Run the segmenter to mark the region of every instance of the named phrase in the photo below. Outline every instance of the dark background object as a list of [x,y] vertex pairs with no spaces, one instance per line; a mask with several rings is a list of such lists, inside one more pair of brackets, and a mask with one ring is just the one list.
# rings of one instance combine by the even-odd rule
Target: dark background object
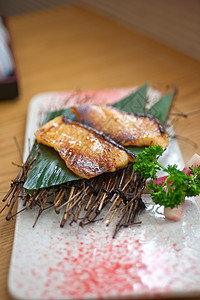
[[[9,39],[8,46],[10,50],[13,60],[14,64],[13,68],[13,72],[8,76],[0,79],[0,100],[7,100],[16,98],[19,94],[18,84],[18,80],[16,68],[16,64],[12,46],[12,43],[10,34],[6,19],[2,17],[2,20],[3,24],[7,30],[7,31],[9,35]],[[0,58],[1,60],[1,56]]]

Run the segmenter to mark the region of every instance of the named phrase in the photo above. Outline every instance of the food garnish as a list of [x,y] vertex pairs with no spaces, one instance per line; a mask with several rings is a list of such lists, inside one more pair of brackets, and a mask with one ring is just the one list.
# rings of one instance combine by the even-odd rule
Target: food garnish
[[[162,206],[173,208],[177,207],[184,202],[185,197],[189,197],[196,196],[200,194],[200,165],[197,165],[196,168],[192,165],[189,169],[190,171],[190,175],[186,174],[178,169],[176,164],[174,165],[169,165],[166,167],[162,166],[158,161],[158,157],[162,155],[164,151],[161,146],[157,145],[153,145],[137,155],[134,166],[133,166],[136,173],[140,174],[143,178],[147,179],[150,178],[146,186],[146,190],[149,190],[152,197],[153,202]],[[161,170],[169,174],[168,175],[162,184],[159,185],[155,180],[157,179],[157,171],[161,171]]]
[[168,219],[176,222],[181,220],[183,213],[183,203],[182,203],[177,206],[179,207],[174,207],[173,209],[169,207],[164,207],[164,214],[165,218],[167,218]]
[[78,121],[91,127],[101,131],[119,144],[126,146],[135,146],[139,147],[153,145],[159,145],[165,148],[168,146],[168,135],[163,125],[160,121],[151,115],[145,114],[138,114],[128,113],[107,105],[99,105],[81,104],[71,108],[72,112],[76,114]]

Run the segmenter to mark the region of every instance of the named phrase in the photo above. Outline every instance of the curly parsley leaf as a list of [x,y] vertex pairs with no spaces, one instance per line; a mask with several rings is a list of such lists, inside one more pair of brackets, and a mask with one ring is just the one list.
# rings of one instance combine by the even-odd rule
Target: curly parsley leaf
[[147,148],[138,154],[135,160],[134,168],[135,172],[140,174],[143,178],[147,179],[148,178],[156,179],[157,177],[156,172],[162,168],[158,165],[157,158],[157,157],[162,155],[164,150],[163,150],[161,146],[153,146],[148,148]]
[[[147,185],[145,189],[149,190],[153,201],[157,204],[172,208],[176,207],[180,204],[184,202],[185,197],[196,196],[200,194],[200,166],[197,166],[195,169],[194,166],[190,167],[190,175],[185,174],[184,172],[177,169],[177,165],[168,165],[165,169],[159,162],[158,164],[157,158],[162,155],[163,151],[162,147],[154,145],[148,148],[146,148],[143,152],[139,153],[135,161],[134,170],[146,179],[151,178]],[[163,184],[159,185],[153,180],[157,179],[157,171],[161,169],[168,173],[168,177],[166,179]]]

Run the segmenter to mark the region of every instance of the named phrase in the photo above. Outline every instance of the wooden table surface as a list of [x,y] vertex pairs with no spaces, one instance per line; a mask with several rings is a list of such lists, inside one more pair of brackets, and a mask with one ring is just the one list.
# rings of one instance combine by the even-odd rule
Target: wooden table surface
[[[15,100],[0,102],[0,110],[1,114],[0,123],[0,196],[2,197],[9,187],[11,181],[19,170],[11,162],[20,163],[20,157],[13,137],[16,137],[23,152],[23,150],[27,111],[29,100],[36,94],[48,91],[58,91],[78,89],[97,89],[123,87],[128,87],[142,84],[149,80],[153,85],[161,84],[162,85],[173,84],[177,86],[179,91],[176,107],[182,113],[196,112],[185,118],[179,118],[174,125],[184,160],[187,161],[194,152],[200,153],[200,136],[198,126],[200,115],[200,62],[193,59],[138,34],[112,21],[80,7],[66,6],[65,7],[11,17],[9,22],[18,69],[20,96]],[[0,300],[7,300],[11,299],[7,289],[7,279],[12,248],[15,223],[14,219],[9,222],[5,221],[5,212],[0,217],[0,247],[1,251],[0,260]]]

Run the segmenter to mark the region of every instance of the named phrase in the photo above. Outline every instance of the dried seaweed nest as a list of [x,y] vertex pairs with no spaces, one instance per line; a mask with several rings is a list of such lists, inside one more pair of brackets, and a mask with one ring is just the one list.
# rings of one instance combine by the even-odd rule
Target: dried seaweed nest
[[[135,220],[136,215],[145,208],[141,195],[145,185],[145,180],[135,173],[133,167],[133,163],[124,168],[114,172],[106,173],[90,179],[82,179],[55,186],[35,190],[30,194],[22,187],[27,177],[29,171],[34,163],[35,157],[30,163],[29,157],[22,167],[16,178],[12,181],[10,189],[2,201],[6,202],[1,212],[6,208],[9,209],[5,220],[10,220],[17,214],[25,210],[30,209],[36,205],[38,208],[38,214],[33,226],[34,227],[43,211],[53,206],[56,213],[60,213],[62,210],[63,216],[60,225],[62,228],[66,223],[71,224],[75,222],[83,227],[87,224],[91,224],[99,220],[106,221],[107,227],[117,214],[118,218],[113,236],[113,239],[121,227],[126,227],[133,224],[138,224]],[[16,213],[12,213],[16,204],[18,199],[23,202],[23,208]]]

